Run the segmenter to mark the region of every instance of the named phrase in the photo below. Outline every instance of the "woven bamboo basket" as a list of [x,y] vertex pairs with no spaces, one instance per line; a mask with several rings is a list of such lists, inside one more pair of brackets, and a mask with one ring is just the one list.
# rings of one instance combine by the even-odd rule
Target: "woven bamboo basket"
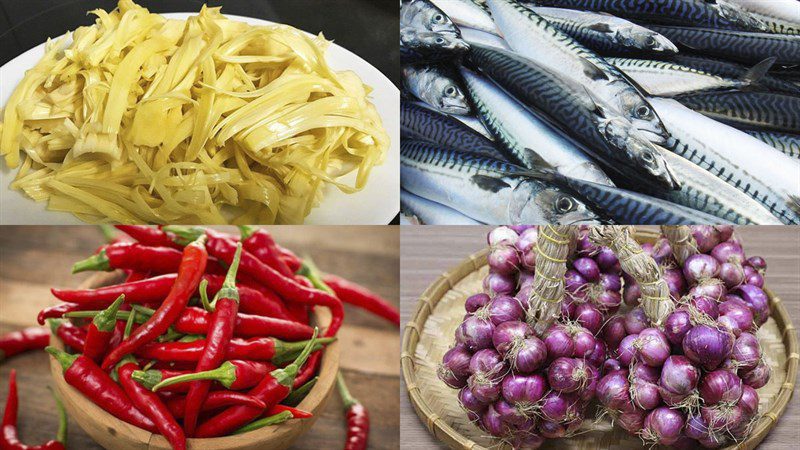
[[[457,391],[447,386],[437,378],[436,369],[454,340],[454,331],[463,319],[465,299],[470,295],[481,292],[483,279],[488,272],[487,261],[488,248],[469,256],[459,265],[441,276],[422,293],[410,322],[405,326],[402,344],[401,365],[408,394],[417,414],[431,433],[450,448],[476,450],[490,448],[511,448],[484,432],[470,422],[457,400]],[[770,301],[771,317],[759,330],[757,335],[772,373],[769,383],[758,390],[760,417],[747,439],[727,449],[748,450],[755,448],[769,433],[785,410],[793,393],[799,357],[796,331],[780,298],[765,288]],[[566,439],[548,440],[542,448],[564,448],[579,449],[602,448],[642,448],[642,441],[608,422],[593,423],[587,431]],[[639,242],[654,242],[658,234],[648,231],[638,231],[636,237]]]

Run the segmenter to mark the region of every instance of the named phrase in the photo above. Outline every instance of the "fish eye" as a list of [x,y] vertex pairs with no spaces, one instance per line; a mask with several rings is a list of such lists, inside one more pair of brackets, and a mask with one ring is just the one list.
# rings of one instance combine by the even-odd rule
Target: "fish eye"
[[643,119],[648,119],[652,117],[652,112],[649,106],[645,105],[640,105],[636,110],[636,114],[638,118]]
[[443,23],[444,21],[444,16],[441,14],[437,14],[433,16],[433,21],[436,23]]
[[650,152],[643,152],[641,156],[644,162],[649,163],[653,163],[655,159],[653,154]]
[[565,213],[570,211],[574,208],[575,202],[570,197],[562,196],[557,198],[555,204],[556,211],[560,213]]
[[435,40],[436,43],[439,44],[443,44],[445,43],[445,39],[442,37],[437,37]]
[[656,39],[652,36],[648,36],[645,42],[647,46],[652,47],[656,45]]
[[456,88],[453,86],[449,86],[445,89],[444,93],[448,96],[455,96],[456,92],[457,92]]

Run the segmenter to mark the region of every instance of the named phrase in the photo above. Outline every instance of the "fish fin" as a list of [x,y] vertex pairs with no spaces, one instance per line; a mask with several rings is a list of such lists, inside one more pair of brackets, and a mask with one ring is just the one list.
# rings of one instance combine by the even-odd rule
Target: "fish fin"
[[553,169],[552,165],[542,158],[537,152],[530,148],[525,148],[522,152],[526,153],[527,159],[533,167],[538,167],[550,169]]
[[770,57],[758,63],[751,68],[741,77],[740,80],[749,84],[755,83],[761,80],[767,73],[774,64],[777,59],[776,57]]
[[612,31],[611,27],[606,23],[599,22],[595,23],[594,23],[587,27],[588,29],[599,32],[604,33],[608,33],[612,32]]
[[511,187],[508,183],[501,179],[494,177],[484,175],[476,174],[471,177],[471,180],[480,188],[491,192],[496,193],[505,188]]
[[595,108],[594,112],[603,118],[607,118],[608,115],[606,114],[607,108],[584,86],[583,88],[590,99],[593,103]]
[[701,51],[704,49],[699,48],[696,46],[690,44],[683,40],[677,38],[676,42],[681,45],[691,50],[696,51]]
[[583,69],[584,74],[589,77],[593,80],[609,80],[608,75],[600,68],[591,62],[584,58],[580,58]]

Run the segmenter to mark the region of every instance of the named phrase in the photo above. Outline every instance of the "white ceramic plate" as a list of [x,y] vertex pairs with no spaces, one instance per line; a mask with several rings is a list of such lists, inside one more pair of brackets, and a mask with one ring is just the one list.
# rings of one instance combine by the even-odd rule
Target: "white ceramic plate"
[[[374,88],[371,97],[381,115],[383,123],[391,138],[391,145],[384,163],[374,168],[365,189],[358,193],[348,195],[331,186],[326,187],[325,196],[319,207],[312,210],[305,223],[310,224],[369,224],[386,225],[399,213],[399,90],[378,70],[355,54],[333,43],[327,50],[326,59],[334,70],[352,70],[368,85]],[[17,172],[0,163],[0,224],[78,224],[83,223],[71,214],[45,210],[46,202],[35,202],[8,187]],[[14,89],[24,76],[25,71],[34,66],[44,53],[44,43],[15,58],[0,68],[0,107],[5,105]],[[270,25],[274,22],[242,16],[227,15],[227,17],[254,25]],[[174,19],[186,19],[195,13],[166,13],[162,16]],[[356,178],[354,172],[342,180],[352,181]]]

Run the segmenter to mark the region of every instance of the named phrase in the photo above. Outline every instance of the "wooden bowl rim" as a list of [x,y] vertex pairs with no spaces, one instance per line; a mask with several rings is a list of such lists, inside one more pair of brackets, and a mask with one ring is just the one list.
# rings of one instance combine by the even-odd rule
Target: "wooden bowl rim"
[[[487,264],[488,248],[483,248],[469,256],[456,266],[441,275],[425,289],[419,298],[410,320],[405,326],[401,346],[401,369],[404,381],[404,385],[415,412],[435,438],[452,448],[468,450],[481,450],[486,449],[458,432],[432,410],[420,392],[414,367],[414,357],[421,333],[425,323],[441,297],[465,277]],[[747,439],[724,448],[724,450],[750,450],[756,448],[777,423],[778,419],[784,412],[793,393],[798,367],[798,342],[795,328],[780,298],[764,285],[764,290],[769,300],[772,315],[781,331],[787,357],[787,376],[770,409],[764,412],[754,427]],[[636,241],[654,242],[660,234],[649,230],[636,230]]]
[[[235,447],[236,442],[240,442],[243,438],[250,442],[261,442],[293,439],[293,435],[301,433],[303,426],[315,422],[321,413],[328,397],[334,388],[335,381],[339,366],[340,347],[338,339],[325,347],[318,372],[318,380],[310,391],[297,407],[314,414],[312,418],[289,421],[279,425],[270,426],[237,435],[212,438],[187,438],[187,447],[208,450],[223,450]],[[60,364],[50,355],[50,365],[56,388],[64,395],[64,391],[68,392],[95,421],[113,424],[113,429],[118,431],[117,439],[126,439],[146,445],[146,448],[172,448],[162,435],[149,432],[119,419],[98,406],[65,381]],[[97,273],[79,285],[81,289],[103,286],[119,280],[122,275],[121,271]],[[329,325],[331,317],[317,308],[313,314],[316,321],[325,326]],[[56,336],[51,334],[51,345],[63,350],[65,344]],[[67,407],[69,402],[64,402]]]

